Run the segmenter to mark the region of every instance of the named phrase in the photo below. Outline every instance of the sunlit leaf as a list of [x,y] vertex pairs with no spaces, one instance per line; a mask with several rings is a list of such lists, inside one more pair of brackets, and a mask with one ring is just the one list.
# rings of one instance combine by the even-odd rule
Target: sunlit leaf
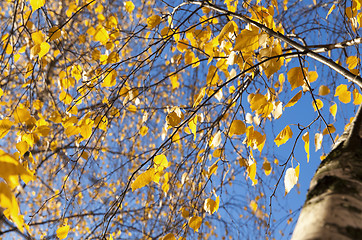
[[157,15],[154,15],[148,18],[147,19],[147,24],[150,29],[152,29],[158,25],[159,25],[161,21],[161,17]]
[[319,111],[322,107],[323,109],[324,104],[323,103],[320,99],[315,99],[317,100],[313,101],[312,106],[313,104],[314,111],[317,111],[319,108]]
[[128,13],[132,13],[135,7],[134,3],[131,1],[126,1],[125,3],[124,1],[125,8]]
[[191,131],[191,133],[195,134],[194,135],[194,140],[196,140],[197,123],[198,116],[196,115],[191,119],[190,120],[188,124],[189,127]]
[[322,133],[324,135],[326,135],[334,133],[336,130],[336,129],[333,124],[329,124],[328,127],[329,128],[325,128]]
[[321,147],[323,138],[323,134],[319,133],[316,133],[315,136],[315,151],[318,151]]
[[301,90],[294,96],[293,96],[285,106],[286,107],[291,107],[295,105],[301,97],[302,95],[302,90]]
[[161,168],[162,169],[166,168],[170,165],[169,164],[165,155],[162,154],[160,155],[155,156],[153,162],[154,160],[154,162],[157,167],[157,169]]
[[258,182],[259,181],[255,178],[256,176],[256,162],[253,163],[247,167],[247,169],[248,177],[252,180],[253,184],[252,184],[253,186],[257,184]]
[[219,129],[219,131],[215,133],[216,134],[212,137],[212,141],[210,141],[209,146],[212,148],[217,148],[220,144],[222,139],[221,138],[221,132]]
[[321,85],[319,88],[319,95],[324,96],[329,94],[330,93],[330,89],[326,86],[325,85]]
[[189,228],[190,227],[196,232],[198,232],[198,230],[200,227],[202,223],[202,218],[198,216],[194,216],[190,218],[188,224],[189,224]]
[[97,27],[96,32],[94,36],[94,40],[97,41],[101,42],[104,46],[106,44],[109,39],[109,35],[106,29],[105,28],[100,26],[101,27]]
[[13,125],[13,122],[9,120],[6,118],[1,120],[0,121],[0,139],[6,136],[9,131]]
[[296,171],[297,169],[292,168],[288,168],[286,171],[285,177],[284,180],[285,190],[285,194],[288,194],[290,191],[298,181],[299,171],[299,164],[298,167],[298,177]]
[[13,221],[20,230],[21,231],[23,231],[23,227],[24,221],[22,215],[20,215],[20,210],[16,199],[14,195],[9,187],[5,182],[1,181],[0,182],[0,205],[2,209],[5,209],[5,211],[2,210],[2,212],[9,220]]
[[145,136],[146,135],[148,131],[148,127],[146,126],[142,126],[139,132],[142,136]]
[[176,240],[175,235],[172,233],[170,233],[166,235],[159,240]]
[[231,124],[229,132],[229,136],[232,137],[234,135],[241,135],[245,133],[246,131],[246,127],[243,121],[239,120],[234,120]]
[[32,8],[33,11],[35,11],[40,8],[45,4],[45,0],[30,0],[30,4]]
[[347,89],[347,85],[343,84],[342,84],[338,86],[335,91],[335,95],[333,96],[338,96],[339,100],[343,103],[345,103],[345,104],[350,102],[351,100],[351,92]]
[[[263,69],[265,74],[268,78],[273,74],[277,72],[283,65],[284,61],[284,57],[280,57],[272,59],[271,59],[263,63],[262,66]],[[281,44],[278,42],[271,47],[268,47],[260,50],[259,55],[260,53],[260,61],[265,60],[271,57],[279,55],[282,55],[282,51]]]
[[147,185],[154,180],[155,170],[154,168],[151,168],[146,171],[140,174],[134,181],[131,185],[132,191],[134,191]]
[[309,132],[307,132],[303,134],[302,139],[304,142],[304,147],[307,154],[307,162],[309,162],[310,155],[309,151],[310,147]]
[[179,125],[183,119],[184,117],[184,115],[180,109],[181,108],[175,107],[174,107],[166,117],[166,121],[170,126],[175,127]]
[[[291,84],[291,90],[293,90],[298,87],[302,86],[305,82],[304,80],[304,76],[302,71],[300,67],[297,67],[290,69],[287,74],[289,83]],[[304,70],[304,74],[306,75],[308,71],[305,67]]]
[[216,198],[215,202],[213,199],[209,198],[205,200],[204,205],[204,210],[210,214],[212,214],[218,210],[219,206],[219,197],[216,197]]
[[347,56],[346,62],[348,65],[348,69],[351,70],[355,68],[359,62],[359,58],[355,56],[349,56],[348,58]]
[[283,144],[287,142],[293,135],[293,134],[288,124],[277,136],[274,141],[278,147]]
[[50,40],[55,40],[61,37],[61,30],[56,26],[54,27],[53,27],[49,29],[49,33],[48,35]]
[[253,51],[259,48],[259,29],[255,27],[252,27],[251,30],[246,29],[242,30],[240,34],[236,37],[235,41],[235,45],[233,49],[235,51],[242,51],[244,52]]
[[69,225],[66,225],[59,227],[56,232],[58,238],[61,239],[65,239],[67,236],[70,229],[70,226]]
[[334,119],[335,119],[337,111],[337,104],[333,104],[332,107],[331,105],[329,110],[332,115],[333,115]]
[[354,89],[353,92],[353,99],[354,99],[353,103],[354,105],[358,105],[362,104],[362,96],[357,89]]
[[266,176],[269,176],[272,170],[272,168],[270,162],[265,158],[263,163],[262,168],[264,171]]

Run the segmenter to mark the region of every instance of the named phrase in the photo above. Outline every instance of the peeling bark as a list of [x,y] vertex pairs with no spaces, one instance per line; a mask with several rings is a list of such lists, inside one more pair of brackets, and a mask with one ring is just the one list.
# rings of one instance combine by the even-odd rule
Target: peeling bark
[[361,105],[351,126],[339,139],[332,150],[318,168],[311,182],[306,201],[301,212],[292,237],[293,240],[315,240],[319,239],[323,240],[332,239],[344,240],[353,239],[362,239],[362,135],[361,131],[362,127],[362,105]]

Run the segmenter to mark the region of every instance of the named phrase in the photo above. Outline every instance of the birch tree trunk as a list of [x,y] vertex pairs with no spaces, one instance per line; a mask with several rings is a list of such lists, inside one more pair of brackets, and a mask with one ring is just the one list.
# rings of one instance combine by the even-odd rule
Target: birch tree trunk
[[362,130],[362,112],[362,104],[357,113],[354,121],[349,128],[340,138],[326,158],[320,165],[311,182],[306,201],[304,205],[293,233],[292,240],[323,239],[323,240],[332,239],[344,240],[351,239],[362,239]]

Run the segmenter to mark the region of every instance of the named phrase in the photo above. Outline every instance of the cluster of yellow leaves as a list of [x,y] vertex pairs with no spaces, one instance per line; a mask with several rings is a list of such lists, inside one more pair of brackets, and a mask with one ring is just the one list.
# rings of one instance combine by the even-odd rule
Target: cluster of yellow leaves
[[138,176],[131,185],[132,191],[134,191],[147,185],[153,181],[157,183],[159,183],[160,178],[163,174],[163,170],[167,168],[169,164],[165,155],[162,154],[160,155],[155,156],[153,161],[154,163],[154,167],[150,168]]
[[41,30],[38,31],[31,34],[32,38],[33,41],[35,45],[31,48],[31,53],[33,56],[37,56],[38,54],[39,58],[41,58],[46,54],[49,52],[50,46],[45,40],[46,39],[44,35]]

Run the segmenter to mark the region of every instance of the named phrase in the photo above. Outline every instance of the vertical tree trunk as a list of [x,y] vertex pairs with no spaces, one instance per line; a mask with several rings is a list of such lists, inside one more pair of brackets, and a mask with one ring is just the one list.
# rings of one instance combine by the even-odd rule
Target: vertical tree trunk
[[340,240],[349,239],[362,239],[362,130],[362,114],[361,105],[357,113],[354,121],[349,128],[340,138],[326,158],[320,165],[311,182],[306,201],[301,212],[292,237],[293,240],[322,239],[336,239]]

